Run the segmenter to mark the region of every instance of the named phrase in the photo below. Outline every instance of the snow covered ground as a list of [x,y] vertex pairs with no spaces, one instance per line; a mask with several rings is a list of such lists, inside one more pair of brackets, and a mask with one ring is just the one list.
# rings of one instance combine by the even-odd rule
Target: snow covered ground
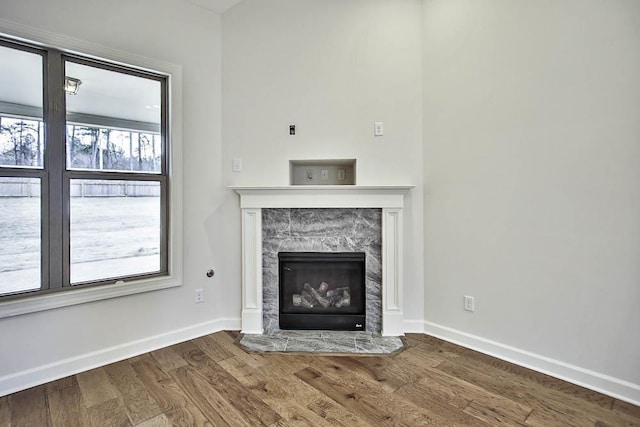
[[[107,197],[103,198],[71,198],[71,282],[75,283],[133,274],[158,271],[160,267],[160,197]],[[0,294],[40,288],[40,198],[0,198]]]

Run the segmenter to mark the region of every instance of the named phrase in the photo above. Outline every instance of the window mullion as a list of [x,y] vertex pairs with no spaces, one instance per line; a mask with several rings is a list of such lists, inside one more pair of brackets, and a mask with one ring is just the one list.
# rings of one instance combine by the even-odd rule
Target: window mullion
[[66,124],[64,83],[64,66],[61,54],[55,51],[48,51],[45,84],[45,128],[46,136],[45,167],[48,177],[48,189],[47,193],[48,205],[48,241],[49,267],[49,289],[58,289],[69,284],[69,268],[68,264],[69,256],[69,193],[64,176],[65,166]]

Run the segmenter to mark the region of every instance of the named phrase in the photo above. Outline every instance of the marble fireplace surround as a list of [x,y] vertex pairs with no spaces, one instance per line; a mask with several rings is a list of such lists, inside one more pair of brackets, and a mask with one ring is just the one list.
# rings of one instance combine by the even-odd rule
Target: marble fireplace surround
[[382,245],[381,252],[382,292],[381,335],[386,336],[404,336],[404,319],[402,299],[402,267],[403,263],[402,250],[403,216],[404,196],[414,186],[368,186],[343,185],[331,186],[230,187],[240,196],[242,218],[242,332],[246,334],[264,334],[263,292],[262,209],[293,208],[321,209],[342,208],[381,208],[381,227]]
[[[279,260],[278,256],[279,252],[361,253],[365,254],[364,290],[366,313],[364,325],[365,331],[375,334],[381,333],[381,208],[332,208],[328,209],[286,208],[275,209],[267,208],[262,210],[263,280],[263,327],[265,334],[280,330],[280,311]],[[353,286],[348,283],[337,284],[327,278],[329,288],[340,286]],[[316,287],[320,284],[316,282],[310,284]]]

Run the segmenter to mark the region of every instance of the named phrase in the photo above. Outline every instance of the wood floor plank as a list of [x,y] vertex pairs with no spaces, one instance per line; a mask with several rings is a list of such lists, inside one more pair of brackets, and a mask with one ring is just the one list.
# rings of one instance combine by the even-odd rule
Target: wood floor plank
[[[236,377],[240,381],[244,384],[256,384],[262,379],[255,372],[265,372],[276,381],[292,395],[306,402],[311,402],[324,397],[317,390],[294,375],[290,370],[289,358],[281,358],[269,360],[268,364],[259,369],[252,368],[243,361],[234,357],[220,362],[219,365]],[[300,369],[307,367],[303,365]],[[301,365],[293,363],[297,366]]]
[[193,341],[197,346],[207,354],[210,358],[216,362],[219,362],[234,356],[231,352],[227,350],[212,339],[210,335],[207,335],[194,340]]
[[0,427],[7,427],[11,425],[11,411],[9,403],[9,396],[0,397]]
[[[485,388],[497,394],[524,398],[520,402],[541,412],[551,404],[554,410],[567,414],[569,418],[586,418],[590,424],[607,419],[618,425],[624,425],[634,422],[634,417],[612,411],[610,407],[604,407],[601,401],[606,401],[606,399],[589,398],[584,395],[583,388],[577,386],[573,387],[568,383],[560,389],[556,386],[549,387],[537,380],[532,380],[530,375],[520,375],[509,370],[478,362],[473,358],[463,356],[455,361],[455,365],[461,368],[477,369],[492,379]],[[533,414],[533,420],[541,414]],[[520,372],[519,368],[514,370]],[[571,390],[575,390],[574,394]]]
[[349,412],[347,409],[333,401],[332,401],[325,397],[309,404],[308,407],[319,416],[326,421],[332,426],[355,427],[365,427],[370,426],[370,424],[353,413]]
[[158,404],[161,410],[174,426],[178,427],[182,426],[187,427],[203,427],[212,425],[207,419],[201,411],[176,382],[158,366],[152,361],[149,360],[141,362],[136,362],[132,366],[147,389],[150,394]]
[[283,377],[293,375],[294,373],[307,367],[312,363],[313,359],[306,356],[303,356],[291,354],[282,354],[278,355],[272,354],[268,354],[264,356],[263,363],[258,367],[265,370],[272,371]]
[[262,366],[265,362],[265,358],[263,355],[255,353],[249,353],[237,346],[234,339],[230,335],[222,333],[218,333],[207,336],[212,344],[221,348],[243,361],[249,365],[255,368]]
[[419,362],[427,366],[433,367],[445,360],[456,360],[460,357],[457,353],[442,349],[430,343],[421,343],[416,346],[411,351],[398,354],[399,360],[403,360],[408,359]]
[[[239,381],[242,385],[250,390],[277,413],[283,418],[283,422],[293,425],[326,426],[331,426],[325,420],[305,406],[313,401],[295,393],[279,378],[273,378],[262,373],[262,371],[252,368],[244,362],[233,357],[217,363],[221,366],[221,367]],[[300,380],[294,377],[298,381]]]
[[47,387],[43,385],[31,388],[9,396],[9,405],[11,409],[11,427],[34,426],[49,426],[51,423],[45,391]]
[[243,387],[241,383],[212,360],[196,346],[192,343],[184,343],[177,346],[180,355],[188,362],[190,366],[197,369],[197,374],[199,375],[214,388],[218,390],[225,399],[233,406],[253,425],[269,425],[278,421],[281,417],[252,392]]
[[98,368],[75,375],[81,390],[84,402],[87,408],[118,398],[119,395],[103,368]]
[[[393,410],[395,416],[411,424],[422,418],[439,425],[451,422],[456,425],[482,425],[482,423],[463,413],[460,409],[434,399],[429,399],[427,406],[424,399],[416,402],[399,394],[380,389],[377,383],[370,379],[352,375],[350,369],[342,369],[338,358],[331,358],[323,357],[315,359],[319,362],[314,364],[322,373],[330,376],[334,379],[352,387],[365,397],[382,401],[389,405]],[[405,386],[412,385],[414,381],[406,381]],[[512,402],[505,402],[505,406],[511,408]],[[427,413],[422,410],[426,407],[430,408]],[[324,361],[330,362],[326,364],[320,364]],[[426,376],[429,371],[425,371]]]
[[416,383],[408,383],[394,392],[398,395],[402,396],[422,406],[433,404],[444,404],[458,409],[461,411],[469,405],[473,399],[471,393],[460,390],[460,386],[456,384],[454,380],[447,384],[443,384],[443,382],[430,376]]
[[425,368],[438,365],[445,360],[439,357],[435,358],[426,355],[420,356],[416,354],[419,350],[420,346],[418,346],[414,352],[402,352],[396,356],[400,359],[395,359],[393,363],[389,364],[382,372],[384,375],[395,378],[396,383],[400,383],[404,384],[418,381],[428,373]]
[[[455,359],[455,363],[464,364],[468,366],[481,366],[489,370],[496,375],[507,380],[510,374],[527,383],[536,383],[545,389],[559,391],[582,401],[586,401],[600,406],[606,410],[614,406],[614,399],[610,397],[586,388],[574,385],[569,383],[536,371],[501,360],[497,358],[426,335],[413,338],[423,345],[428,345],[435,349],[441,354],[445,354],[448,360],[453,361],[451,354],[461,358]],[[562,401],[562,394],[555,396]]]
[[395,396],[391,393],[379,390],[373,391],[370,384],[364,380],[353,377],[346,377],[330,368],[326,369],[326,375],[315,368],[307,368],[295,374],[319,390],[338,403],[354,412],[367,421],[376,425],[398,425],[415,426],[444,425],[446,421],[437,415],[427,411],[410,402]]
[[128,427],[132,425],[127,415],[124,404],[118,397],[110,400],[93,405],[87,409],[89,420],[89,425],[98,427],[101,426]]
[[480,420],[484,421],[490,425],[523,425],[527,418],[532,413],[532,409],[524,407],[514,402],[510,402],[501,396],[493,395],[486,395],[481,401],[477,400],[473,400],[463,411]]
[[330,378],[324,376],[318,371],[310,367],[297,372],[295,375],[314,387],[329,398],[346,408],[356,413],[365,420],[373,425],[408,425],[397,421],[390,412],[386,412],[380,405],[373,405],[369,402],[363,399],[353,389],[346,387]]
[[615,398],[613,404],[612,409],[615,413],[628,415],[629,416],[640,420],[640,406],[636,406],[619,400]]
[[426,370],[427,374],[416,383],[409,384],[398,392],[410,400],[415,401],[416,397],[424,400],[428,395],[428,400],[423,403],[445,404],[460,409],[478,419],[491,425],[509,423],[514,424],[523,423],[533,409],[507,397],[489,392],[481,387],[441,372],[434,368],[428,367]]
[[106,366],[105,370],[112,383],[119,391],[123,399],[129,418],[134,426],[155,417],[161,414],[161,410],[155,400],[149,394],[146,387],[140,380],[128,361],[124,361]]
[[428,376],[415,383],[410,383],[397,390],[396,393],[418,403],[415,399],[425,400],[421,404],[423,405],[434,399],[436,402],[443,403],[461,410],[467,407],[474,397],[476,393],[469,393],[468,388],[474,385],[469,385],[456,378],[448,376],[445,378],[441,378],[446,374],[440,374],[437,372],[431,371]]
[[563,423],[568,426],[574,426],[594,425],[598,419],[582,412],[566,406],[562,400],[558,401],[548,395],[547,390],[539,390],[534,383],[524,382],[515,378],[508,380],[494,376],[477,367],[473,368],[450,361],[446,361],[436,367],[437,369],[475,385],[492,393],[507,396],[511,399],[531,407],[534,411],[527,417],[526,424],[539,425],[547,425],[553,421]]
[[602,394],[567,382],[536,371],[501,360],[495,357],[478,352],[470,349],[466,349],[458,346],[458,352],[463,358],[458,360],[462,362],[480,364],[484,367],[490,368],[492,372],[502,372],[512,374],[521,379],[530,381],[549,389],[555,390],[608,409],[612,407],[614,399],[613,398]]
[[172,347],[167,347],[151,352],[150,354],[153,358],[166,373],[177,368],[187,366],[187,362],[178,355]]
[[136,425],[138,426],[135,427],[172,427],[173,425],[169,419],[163,414],[161,414],[157,416],[142,423]]
[[45,385],[45,393],[48,394],[65,389],[65,388],[77,386],[77,381],[75,376],[69,376],[50,382]]
[[219,391],[207,384],[207,382],[198,375],[193,368],[187,366],[176,369],[170,373],[176,381],[199,409],[214,426],[243,425],[250,425],[223,396],[221,396]]
[[328,360],[338,364],[355,375],[359,375],[364,378],[374,381],[382,387],[391,392],[396,390],[406,384],[406,378],[402,378],[392,373],[388,369],[392,359],[378,356],[370,357],[333,357],[327,356]]
[[150,353],[144,353],[137,356],[127,359],[127,361],[131,364],[139,362],[145,361],[152,357]]
[[7,427],[11,426],[11,408],[9,405],[9,396],[0,397],[0,427]]
[[[444,418],[459,425],[472,426],[482,426],[486,427],[494,424],[486,423],[480,419],[461,411],[465,408],[472,402],[467,400],[461,401],[448,402],[439,396],[431,394],[429,389],[420,384],[412,383],[408,383],[394,392],[398,396],[410,401],[419,406],[425,408],[429,408],[430,412],[437,413]],[[461,408],[450,403],[463,403],[465,407]]]
[[84,402],[82,397],[82,393],[78,384],[74,377],[70,377],[74,381],[69,381],[66,387],[62,387],[48,394],[49,409],[53,427],[71,427],[76,426],[80,427],[90,425],[89,416]]
[[[485,409],[497,420],[515,423],[524,421],[527,415],[531,412],[531,408],[526,407],[503,397],[491,394],[477,392],[468,398],[465,407],[474,401],[474,406],[465,409],[470,412],[476,417],[492,424],[496,422],[484,415]],[[431,373],[424,367],[429,367],[437,362],[437,359],[414,357],[408,357],[405,353],[405,357],[395,356],[403,361],[399,364],[394,364],[385,369],[386,373],[393,370],[391,368],[398,366],[404,371],[396,373],[397,378],[403,377],[405,381],[405,387],[423,378],[427,382],[431,382],[431,379],[426,377]],[[432,414],[436,414],[445,419],[449,419],[464,425],[472,423],[482,424],[459,412],[459,408],[450,405],[445,401],[439,401],[431,397],[426,403],[424,399],[419,401],[418,406],[423,406],[429,402]],[[330,365],[325,365],[324,369],[330,373],[339,371],[335,367],[342,365],[341,358],[319,358],[316,360],[329,360],[335,363],[333,370]],[[415,390],[409,387],[405,390]],[[452,378],[450,382],[455,382]],[[343,372],[351,371],[348,369]]]

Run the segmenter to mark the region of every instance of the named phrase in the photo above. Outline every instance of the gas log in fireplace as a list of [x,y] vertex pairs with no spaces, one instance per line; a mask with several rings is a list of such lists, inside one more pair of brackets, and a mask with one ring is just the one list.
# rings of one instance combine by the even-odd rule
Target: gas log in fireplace
[[365,330],[365,253],[352,253],[280,252],[278,256],[279,262],[279,324],[281,329]]

